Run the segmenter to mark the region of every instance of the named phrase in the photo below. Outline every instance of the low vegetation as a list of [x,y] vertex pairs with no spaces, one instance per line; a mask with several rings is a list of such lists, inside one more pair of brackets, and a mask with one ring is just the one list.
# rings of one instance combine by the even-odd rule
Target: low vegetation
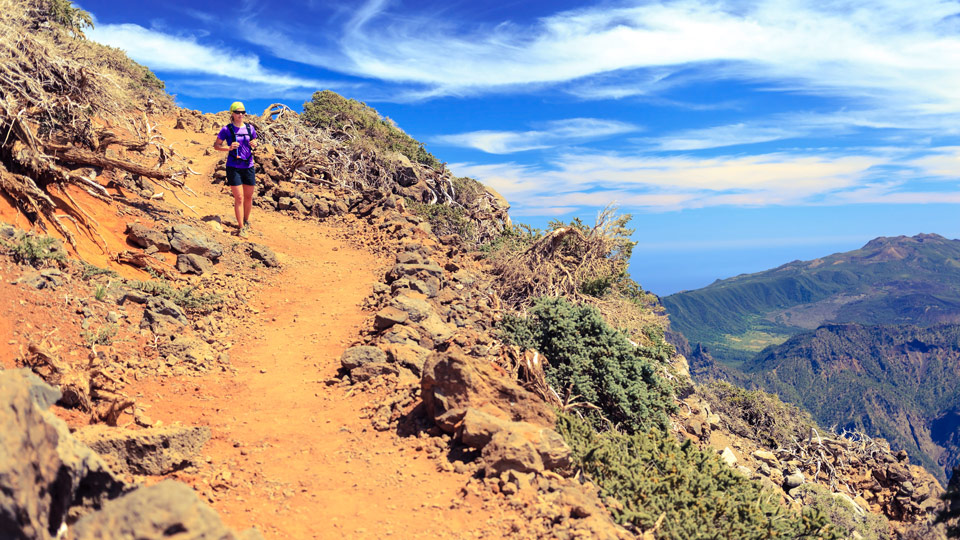
[[440,162],[424,148],[423,144],[410,137],[388,118],[381,117],[377,111],[364,103],[343,97],[329,89],[313,93],[311,101],[305,103],[301,117],[302,121],[308,125],[346,134],[353,144],[372,143],[376,149],[383,151],[397,151],[412,161],[435,169],[441,166]]
[[825,516],[834,526],[843,538],[860,538],[864,540],[888,540],[890,536],[888,520],[882,515],[871,513],[855,508],[855,503],[850,500],[837,496],[825,487],[817,484],[809,483],[797,488],[796,496],[805,502],[806,506],[811,507]]
[[81,261],[82,268],[81,279],[86,280],[99,276],[104,276],[113,278],[119,276],[116,272],[112,270],[95,266]]
[[9,249],[15,261],[34,266],[41,266],[49,262],[61,262],[65,260],[66,254],[62,244],[59,240],[53,237],[44,235],[35,235],[27,233],[19,233],[11,240],[0,240],[0,246]]
[[151,295],[166,298],[186,310],[209,311],[222,303],[223,299],[219,294],[211,293],[197,295],[194,287],[187,287],[180,290],[164,280],[136,281],[136,280],[127,281],[127,285],[134,289],[142,291]]
[[716,381],[700,387],[700,394],[707,400],[714,412],[724,417],[726,426],[735,434],[755,441],[768,448],[776,448],[810,436],[811,430],[817,427],[811,415],[793,405],[782,402],[777,396],[760,390],[748,390],[723,381]]
[[476,236],[476,224],[469,217],[463,206],[455,206],[423,203],[408,199],[407,206],[411,212],[427,220],[434,234],[438,236],[456,235],[468,241]]
[[631,215],[616,216],[613,208],[607,208],[598,217],[596,224],[591,228],[577,218],[569,223],[551,222],[549,232],[524,226],[512,227],[486,245],[483,250],[492,263],[499,294],[510,307],[521,311],[540,297],[562,297],[574,302],[594,306],[610,324],[626,331],[632,340],[652,345],[651,336],[661,335],[666,322],[656,297],[644,291],[626,272],[634,244],[630,238],[634,230],[627,228]]
[[672,388],[661,375],[669,358],[668,349],[633,345],[625,334],[610,327],[595,308],[585,305],[575,305],[564,299],[547,297],[537,300],[528,311],[526,318],[506,316],[501,325],[501,333],[505,340],[519,346],[540,351],[547,359],[545,372],[548,383],[559,393],[563,394],[568,406],[578,401],[587,407],[584,413],[596,429],[606,429],[611,423],[630,433],[652,428],[667,429],[669,425],[668,413],[674,409]]
[[102,345],[104,346],[112,344],[114,338],[118,332],[119,328],[116,324],[107,324],[94,331],[85,331],[81,333],[81,336],[87,344],[91,346],[96,345]]
[[792,513],[779,505],[777,493],[765,492],[760,484],[744,477],[722,462],[716,455],[701,451],[688,441],[682,444],[657,429],[629,435],[614,430],[598,433],[575,415],[561,414],[558,420],[558,430],[572,449],[576,465],[587,477],[598,485],[603,495],[620,503],[611,509],[618,522],[646,531],[653,530],[656,538],[684,540],[724,538],[749,539],[781,538],[785,539],[812,538],[830,540],[844,537],[821,511],[806,507],[801,514]]

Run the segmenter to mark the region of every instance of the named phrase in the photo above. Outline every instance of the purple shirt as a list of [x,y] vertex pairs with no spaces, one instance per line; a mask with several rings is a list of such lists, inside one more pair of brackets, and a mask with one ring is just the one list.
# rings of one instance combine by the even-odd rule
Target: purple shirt
[[[250,145],[250,141],[257,138],[256,132],[252,125],[244,123],[244,126],[238,128],[234,126],[236,133],[236,140],[239,144],[238,148],[229,152],[225,166],[237,168],[250,168],[254,166],[253,161],[253,153]],[[229,145],[234,140],[231,134],[229,126],[224,126],[217,135],[218,139],[224,141]]]

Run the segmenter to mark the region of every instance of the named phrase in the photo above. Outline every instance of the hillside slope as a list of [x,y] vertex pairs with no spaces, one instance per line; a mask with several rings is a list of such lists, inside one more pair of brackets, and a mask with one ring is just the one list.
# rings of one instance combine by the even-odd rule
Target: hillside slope
[[858,250],[836,254],[809,261],[795,261],[767,271],[725,279],[698,290],[681,292],[662,298],[673,329],[679,331],[691,342],[705,345],[720,362],[737,363],[768,346],[781,343],[794,334],[828,323],[891,324],[929,325],[960,322],[960,240],[950,240],[935,234],[922,234],[912,237],[876,238]]

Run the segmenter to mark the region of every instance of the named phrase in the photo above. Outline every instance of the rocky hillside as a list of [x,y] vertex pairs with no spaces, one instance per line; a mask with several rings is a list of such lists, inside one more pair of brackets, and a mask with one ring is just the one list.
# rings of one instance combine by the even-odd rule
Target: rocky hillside
[[943,482],[957,462],[951,419],[957,397],[949,381],[956,369],[958,349],[955,323],[960,307],[956,284],[960,241],[929,235],[875,239],[859,250],[808,261],[789,263],[772,270],[721,281],[703,289],[664,298],[674,326],[695,344],[687,352],[698,380],[729,380],[770,391],[812,412],[818,422],[883,437],[924,465]]
[[[252,118],[263,140],[252,238],[233,236],[230,199],[222,188],[221,160],[208,149],[225,116],[157,106],[153,96],[129,101],[130,111],[108,110],[75,89],[97,84],[98,70],[70,80],[79,63],[49,61],[84,43],[73,25],[41,19],[54,5],[40,1],[6,14],[4,37],[23,32],[45,48],[41,56],[4,48],[19,64],[16,77],[0,78],[0,128],[13,134],[0,149],[0,222],[0,341],[0,425],[17,437],[0,440],[0,533],[11,538],[124,538],[178,535],[182,538],[418,537],[625,538],[943,538],[943,528],[931,524],[942,490],[938,482],[881,441],[824,431],[795,411],[765,394],[694,386],[681,356],[666,342],[659,305],[624,273],[631,248],[628,217],[605,213],[593,227],[575,220],[543,231],[511,226],[504,199],[471,179],[457,177],[359,103],[321,91],[301,115],[279,104]],[[44,99],[62,104],[74,117],[45,119],[45,103],[25,108],[17,96],[50,69],[71,84],[42,86]],[[320,121],[343,113],[358,115],[348,126]]]
[[759,381],[764,388],[810,411],[819,422],[882,436],[897,447],[905,450],[945,482],[947,473],[957,465],[957,406],[960,395],[953,381],[960,367],[960,325],[941,325],[924,328],[913,326],[868,326],[849,324],[823,326],[814,331],[795,336],[780,346],[765,351],[745,366],[745,375],[751,380]]

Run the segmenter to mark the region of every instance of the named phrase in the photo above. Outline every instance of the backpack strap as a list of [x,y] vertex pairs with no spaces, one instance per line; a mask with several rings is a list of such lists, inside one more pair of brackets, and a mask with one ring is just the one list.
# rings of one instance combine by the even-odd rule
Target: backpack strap
[[[231,136],[231,141],[228,142],[232,143],[237,142],[237,128],[232,122],[227,124],[227,128]],[[232,152],[234,152],[234,158],[239,160],[239,148],[238,148]]]

